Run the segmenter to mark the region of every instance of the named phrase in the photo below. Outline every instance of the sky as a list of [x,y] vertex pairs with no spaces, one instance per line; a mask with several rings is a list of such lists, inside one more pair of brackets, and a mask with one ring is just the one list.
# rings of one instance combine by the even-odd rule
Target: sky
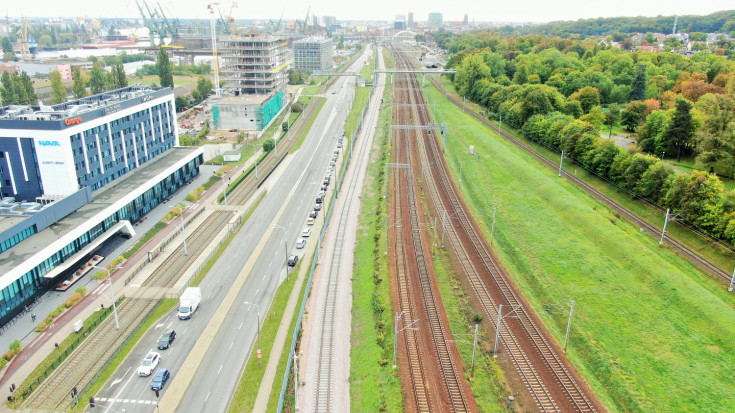
[[[393,20],[397,14],[405,15],[413,11],[415,21],[426,21],[429,12],[438,12],[443,14],[444,21],[460,21],[467,12],[470,21],[515,22],[542,22],[588,18],[623,16],[681,15],[690,14],[702,15],[723,10],[735,9],[735,3],[731,0],[708,0],[704,2],[676,0],[663,1],[631,0],[602,1],[598,0],[521,0],[508,2],[475,0],[405,0],[401,1],[387,0],[358,1],[344,0],[272,0],[265,3],[239,0],[240,4],[232,9],[232,15],[237,19],[279,19],[282,14],[285,21],[304,18],[310,6],[312,15],[322,16],[327,15],[335,16],[339,20]],[[23,1],[5,0],[0,7],[0,14],[14,17],[27,16],[68,17],[140,17],[135,0],[74,0],[70,1],[48,0],[33,0]],[[180,18],[209,18],[207,6],[213,0],[146,0],[151,4],[160,1],[168,13]],[[233,0],[218,0],[223,14],[227,14],[231,9]]]

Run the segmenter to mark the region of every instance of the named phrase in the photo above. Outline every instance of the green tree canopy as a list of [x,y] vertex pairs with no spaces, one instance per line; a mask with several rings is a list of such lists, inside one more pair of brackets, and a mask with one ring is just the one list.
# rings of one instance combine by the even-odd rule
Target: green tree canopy
[[62,83],[61,74],[57,70],[51,71],[50,78],[51,82],[52,102],[53,104],[57,104],[62,103],[67,101],[67,94],[66,89]]
[[162,47],[159,48],[158,58],[156,66],[157,68],[161,86],[166,87],[174,88],[173,75],[173,70],[166,49]]
[[72,91],[75,99],[79,99],[85,97],[87,94],[84,78],[80,68],[76,68],[73,72],[73,84]]
[[634,101],[639,100],[641,101],[646,99],[647,80],[646,69],[645,65],[639,63],[637,72],[633,80],[629,96],[629,101]]
[[90,73],[90,80],[89,84],[90,90],[93,95],[101,93],[105,91],[107,86],[107,77],[103,69],[103,64],[99,61],[94,63],[93,67]]
[[692,138],[694,131],[694,127],[691,114],[692,104],[684,99],[680,98],[676,100],[676,109],[666,134],[669,140],[669,146],[676,149],[677,154],[677,161],[680,161],[682,149],[686,149],[692,142]]

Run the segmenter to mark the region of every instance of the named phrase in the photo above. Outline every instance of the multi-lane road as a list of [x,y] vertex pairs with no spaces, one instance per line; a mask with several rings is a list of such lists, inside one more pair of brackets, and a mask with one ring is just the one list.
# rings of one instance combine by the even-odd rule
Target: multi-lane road
[[[258,309],[262,323],[278,285],[286,276],[287,271],[283,230],[274,228],[274,224],[285,228],[288,251],[295,252],[295,243],[305,225],[305,220],[313,206],[333,151],[354,97],[355,81],[354,77],[340,77],[326,94],[327,100],[300,149],[281,166],[284,170],[271,177],[267,194],[257,209],[233,240],[201,284],[203,295],[201,307],[191,320],[177,320],[174,309],[147,333],[96,396],[98,409],[102,411],[150,412],[155,410],[156,397],[150,386],[151,377],[138,377],[135,370],[149,351],[155,351],[158,338],[164,330],[171,328],[177,330],[177,337],[170,349],[160,351],[162,358],[160,366],[170,370],[173,376],[160,393],[162,399],[182,369],[194,369],[193,376],[176,411],[183,412],[225,412],[257,337]],[[196,367],[184,362],[206,329],[237,278],[243,271],[247,272],[246,277],[204,356]],[[363,59],[358,59],[351,71],[359,72]],[[315,227],[311,242],[316,242],[318,231]],[[335,189],[334,178],[329,190]]]

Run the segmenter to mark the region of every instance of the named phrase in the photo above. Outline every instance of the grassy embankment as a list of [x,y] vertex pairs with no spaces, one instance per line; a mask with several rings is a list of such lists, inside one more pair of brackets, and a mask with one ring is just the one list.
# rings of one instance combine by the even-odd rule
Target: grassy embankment
[[390,288],[388,277],[387,259],[384,253],[387,248],[384,227],[387,203],[381,197],[384,174],[384,165],[387,161],[387,136],[391,122],[390,100],[392,95],[390,85],[386,85],[384,96],[386,102],[380,115],[371,157],[374,161],[369,164],[362,197],[362,203],[358,227],[353,274],[352,292],[353,296],[352,317],[350,382],[351,404],[354,412],[401,411],[403,404],[400,380],[391,368],[393,334],[392,323]]
[[[586,172],[578,165],[565,162],[564,169],[570,172],[602,192],[649,222],[662,229],[665,217],[665,212],[641,201],[634,199],[626,192]],[[693,232],[676,221],[670,221],[667,229],[667,233],[690,247],[706,258],[722,268],[729,270],[735,260],[735,253],[712,241]],[[546,157],[555,162],[559,162],[559,154],[540,145],[522,138],[517,131],[503,123],[503,130],[517,137]],[[442,83],[447,90],[453,90],[450,82],[442,77]],[[481,112],[482,108],[468,101],[466,106],[474,108]],[[731,184],[732,180],[722,179],[728,189]],[[437,92],[432,95],[438,97]]]
[[[735,300],[720,284],[711,281],[689,263],[615,215],[574,185],[557,177],[555,173],[445,100],[430,86],[430,100],[435,121],[449,123],[447,159],[455,177],[459,172],[459,160],[463,162],[461,192],[470,205],[485,234],[489,238],[492,205],[496,205],[495,249],[536,312],[542,314],[544,304],[567,302],[567,296],[577,301],[568,354],[570,360],[589,383],[600,399],[612,411],[727,411],[735,402],[735,388],[728,372],[735,361],[735,345],[730,338],[735,336]],[[566,319],[561,315],[541,315],[556,341],[563,342]],[[467,155],[468,145],[475,145],[476,156]]]

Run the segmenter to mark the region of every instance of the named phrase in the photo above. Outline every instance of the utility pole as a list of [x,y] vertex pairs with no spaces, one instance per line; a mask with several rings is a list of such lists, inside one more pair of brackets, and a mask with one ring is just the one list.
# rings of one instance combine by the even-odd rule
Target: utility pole
[[667,226],[669,221],[670,213],[670,209],[667,209],[666,214],[666,216],[664,226],[662,231],[661,238],[659,242],[660,245],[664,243]]
[[394,328],[394,345],[393,366],[394,370],[397,366],[396,362],[397,352],[397,334],[407,329],[410,330],[418,330],[418,328],[411,327],[420,320],[415,320],[409,324],[404,326],[402,329],[398,330],[398,322],[402,317],[406,313],[403,310],[400,314],[396,313],[395,317]]
[[460,166],[459,173],[459,181],[461,184],[462,180],[462,170],[463,162],[461,161],[459,161]]
[[493,213],[492,220],[491,235],[490,240],[490,244],[492,247],[494,236],[495,221],[496,213],[496,206],[494,205],[492,205]]
[[562,149],[560,160],[560,162],[558,176],[561,177],[562,173],[562,168],[564,156],[564,152]]
[[474,372],[475,362],[476,352],[478,333],[479,325],[475,323],[475,328],[473,346],[473,351],[471,369],[471,377],[474,377]]
[[496,326],[496,332],[494,349],[493,353],[494,357],[497,357],[498,351],[498,343],[500,335],[500,331],[502,318],[502,309],[503,305],[501,303],[499,306],[497,319]]
[[735,270],[734,270],[732,278],[729,286],[728,291],[731,292],[735,289]]
[[442,247],[444,247],[444,239],[446,231],[445,225],[446,223],[446,218],[447,214],[446,209],[443,210],[442,221],[442,237],[441,239]]
[[568,341],[569,336],[572,322],[573,315],[575,304],[575,300],[570,300],[570,311],[569,315],[567,328],[565,338],[564,347],[563,352],[566,353]]

